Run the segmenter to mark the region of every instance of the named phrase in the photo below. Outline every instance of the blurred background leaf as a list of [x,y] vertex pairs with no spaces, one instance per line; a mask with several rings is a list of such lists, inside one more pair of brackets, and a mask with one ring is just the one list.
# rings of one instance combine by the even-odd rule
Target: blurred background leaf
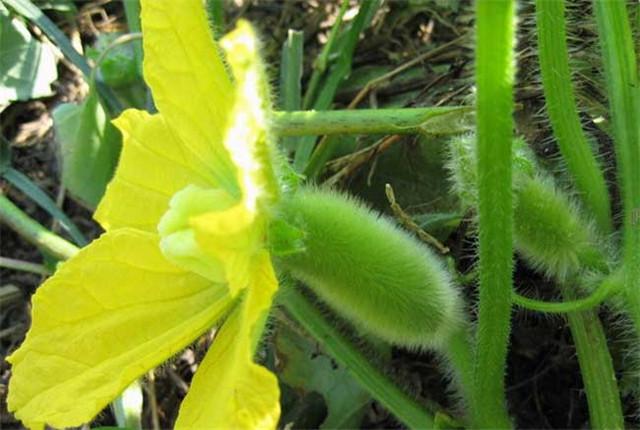
[[[367,407],[371,400],[370,396],[351,376],[345,368],[339,366],[329,357],[320,352],[317,345],[306,337],[284,325],[278,328],[276,340],[276,346],[281,367],[279,375],[282,381],[292,387],[304,397],[316,392],[322,396],[326,405],[326,416],[319,428],[324,429],[336,429],[359,428]],[[300,427],[296,421],[295,428]],[[289,417],[297,421],[296,417]]]
[[92,81],[88,96],[81,104],[67,103],[59,105],[53,112],[54,125],[59,145],[62,170],[62,183],[79,202],[91,209],[95,208],[104,193],[106,186],[113,174],[118,159],[121,143],[121,137],[117,130],[110,122],[110,118],[101,104],[94,84]]
[[92,60],[97,64],[97,79],[109,86],[124,106],[144,109],[147,99],[147,88],[142,76],[138,47],[140,40],[129,40],[122,43],[128,33],[116,32],[99,34],[93,46],[87,48],[86,57]]
[[52,95],[51,85],[57,78],[55,51],[52,45],[40,42],[33,37],[24,23],[20,19],[12,17],[7,9],[0,2],[0,111],[11,102],[17,100],[22,101]]

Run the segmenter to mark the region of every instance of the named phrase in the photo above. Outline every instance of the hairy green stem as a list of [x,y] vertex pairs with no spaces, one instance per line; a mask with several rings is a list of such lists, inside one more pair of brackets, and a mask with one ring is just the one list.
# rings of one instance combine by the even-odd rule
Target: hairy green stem
[[[598,429],[624,429],[624,421],[617,381],[610,354],[607,345],[607,339],[599,318],[595,310],[578,312],[567,313],[567,318],[575,345],[587,399],[589,410],[591,428]],[[573,297],[572,289],[562,285],[563,294],[569,298]]]
[[0,193],[0,222],[5,223],[28,241],[44,251],[61,260],[65,260],[76,254],[79,249],[74,245],[50,231],[32,219],[15,205],[4,195]]
[[479,307],[474,376],[474,428],[510,428],[511,424],[506,408],[504,379],[510,327],[513,257],[512,141],[513,137],[513,52],[515,21],[513,0],[476,1],[476,65],[477,111],[479,227]]
[[279,136],[331,135],[340,134],[418,134],[422,133],[439,135],[458,134],[468,130],[463,121],[473,108],[467,107],[428,107],[426,108],[381,109],[340,110],[326,111],[308,111],[274,112],[272,118],[272,130]]
[[536,0],[536,18],[540,65],[547,111],[560,150],[582,200],[586,207],[593,215],[601,232],[608,235],[612,230],[611,212],[609,197],[603,173],[581,126],[573,90],[568,58],[565,24],[565,1],[549,0]]
[[453,378],[454,387],[461,396],[464,403],[464,410],[466,412],[468,424],[477,413],[474,409],[476,403],[473,398],[473,386],[474,376],[473,359],[474,355],[473,344],[473,337],[468,324],[464,324],[459,330],[451,335],[446,342],[443,348],[443,354],[450,365]]
[[629,310],[636,325],[636,331],[640,333],[640,317],[637,313],[640,308],[640,92],[636,56],[626,4],[623,0],[595,0],[594,5],[602,51],[613,129],[615,147],[624,214],[623,223],[623,260],[625,271],[625,292]]
[[434,428],[433,417],[428,414],[425,409],[409,396],[398,388],[396,384],[383,374],[374,366],[342,336],[302,294],[292,287],[281,295],[283,303],[288,313],[316,339],[337,362],[347,368],[356,380],[378,401],[402,422],[412,429]]
[[623,285],[621,277],[617,273],[604,279],[596,289],[591,294],[586,297],[569,301],[557,302],[549,302],[528,298],[520,295],[514,292],[512,296],[514,304],[527,309],[547,313],[565,313],[581,311],[585,311],[596,307],[621,290]]

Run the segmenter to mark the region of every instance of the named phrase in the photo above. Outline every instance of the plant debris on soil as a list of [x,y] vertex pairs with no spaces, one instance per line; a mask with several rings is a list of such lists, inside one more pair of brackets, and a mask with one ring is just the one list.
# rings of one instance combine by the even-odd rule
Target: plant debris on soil
[[[386,1],[357,47],[352,72],[337,94],[334,108],[346,108],[370,81],[423,55],[424,59],[370,90],[357,107],[386,107],[456,105],[473,103],[473,10],[469,1],[395,1]],[[587,428],[589,415],[575,350],[565,319],[515,309],[513,313],[507,376],[507,393],[510,411],[518,428]],[[384,183],[394,184],[396,200],[415,219],[434,210],[450,209],[454,204],[447,190],[447,175],[440,164],[445,140],[425,144],[410,135],[365,155],[331,183],[363,198],[378,209],[393,217],[385,194]],[[12,143],[12,166],[26,175],[55,199],[89,239],[102,233],[89,211],[66,196],[60,185],[56,143],[50,111],[61,102],[80,101],[87,91],[80,76],[67,62],[61,61],[54,96],[44,99],[13,104],[0,114],[1,131]],[[238,0],[226,1],[228,29],[239,16],[252,21],[260,31],[270,75],[276,83],[281,49],[289,28],[305,31],[305,80],[340,7],[338,0]],[[558,155],[544,113],[530,6],[525,3],[519,12],[522,25],[519,38],[519,78],[516,104],[518,131],[552,167]],[[44,278],[36,274],[0,269],[0,294],[12,292],[9,300],[0,302],[0,428],[22,428],[6,409],[7,385],[12,372],[4,358],[19,346],[29,326],[30,297]],[[145,407],[144,428],[171,428],[195,369],[212,339],[207,334],[143,381]],[[440,367],[437,355],[393,349],[385,368],[403,387],[426,404],[439,405],[443,410],[456,411],[457,404],[447,388],[446,371]],[[60,24],[71,36],[90,43],[98,33],[123,29],[123,9],[118,1],[96,0],[78,3],[81,12],[74,21]],[[475,253],[468,213],[455,228],[438,235],[463,274],[473,269]],[[0,225],[1,256],[32,262],[43,262],[42,254],[4,225]],[[515,273],[515,287],[530,295],[554,298],[554,285],[519,261]],[[298,400],[295,427],[315,428],[325,419],[321,396],[314,394]],[[0,182],[0,191],[42,224],[63,234],[44,211],[6,182]],[[370,401],[363,418],[363,428],[402,428],[381,406]],[[578,56],[598,55],[595,35],[588,25],[580,27],[582,44],[574,49]],[[115,425],[114,417],[107,408],[94,424]],[[585,85],[587,96],[604,105],[602,92]],[[463,286],[468,303],[473,303],[477,294],[474,283]],[[604,314],[603,319],[612,338],[616,336],[617,325]],[[353,3],[344,20],[353,19],[357,1]],[[620,360],[621,351],[611,344],[614,360]],[[331,179],[338,169],[327,170],[323,179]],[[361,148],[365,140],[355,139],[355,148]],[[631,414],[631,398],[626,398],[627,412]],[[587,7],[582,20],[591,23]],[[608,142],[599,139],[606,154]],[[629,421],[639,427],[640,421]],[[591,123],[590,131],[598,132]]]

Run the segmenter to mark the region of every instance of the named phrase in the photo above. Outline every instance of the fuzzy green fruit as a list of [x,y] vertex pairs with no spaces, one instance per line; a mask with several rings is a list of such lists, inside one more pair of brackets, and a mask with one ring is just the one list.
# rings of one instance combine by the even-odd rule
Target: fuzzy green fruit
[[[597,234],[593,222],[586,217],[569,195],[558,187],[551,176],[543,172],[537,164],[533,155],[522,140],[515,140],[514,145],[513,166],[514,218],[514,245],[520,255],[534,267],[549,276],[564,281],[576,275],[584,268],[604,272],[608,271],[607,261],[603,252],[603,241]],[[476,208],[478,199],[475,192],[477,185],[475,136],[468,135],[454,139],[450,143],[450,156],[448,164],[454,189],[465,208]]]
[[334,309],[361,329],[391,343],[411,348],[442,348],[449,337],[462,323],[461,301],[448,273],[432,252],[384,217],[370,210],[357,200],[335,192],[311,188],[303,188],[284,200],[280,212],[288,222],[304,232],[304,251],[284,256],[278,260],[279,266],[308,286]]

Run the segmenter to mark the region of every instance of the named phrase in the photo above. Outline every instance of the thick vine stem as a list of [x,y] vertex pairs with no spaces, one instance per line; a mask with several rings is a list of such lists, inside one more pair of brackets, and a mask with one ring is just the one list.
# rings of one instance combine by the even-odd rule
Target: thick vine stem
[[424,429],[435,428],[433,418],[424,408],[403,392],[389,379],[376,368],[339,333],[304,296],[294,288],[290,288],[280,295],[283,304],[290,315],[323,346],[330,355],[340,364],[346,367],[357,381],[368,390],[370,394],[402,422],[412,429]]
[[565,22],[565,2],[554,0],[536,0],[536,18],[540,65],[547,111],[560,150],[582,200],[593,215],[601,232],[608,235],[612,230],[611,212],[609,197],[603,173],[598,163],[585,134],[582,129],[573,92],[566,37]]
[[515,4],[514,0],[476,1],[476,61],[477,109],[479,232],[479,308],[474,377],[474,428],[512,428],[506,408],[504,379],[510,327],[513,257],[513,203],[512,188],[513,90],[514,62]]
[[622,1],[594,0],[594,6],[602,52],[612,121],[619,182],[622,192],[622,201],[624,213],[623,222],[623,262],[625,269],[625,279],[626,309],[635,325],[636,332],[640,334],[640,145],[640,97],[637,60],[626,2]]
[[[569,312],[567,317],[577,354],[588,403],[591,429],[624,429],[624,421],[619,391],[611,356],[608,349],[606,336],[599,318],[595,309],[579,312]],[[561,288],[565,297],[573,298],[573,289],[563,284]]]
[[468,118],[473,108],[463,107],[436,107],[392,109],[369,109],[349,110],[273,112],[272,117],[272,132],[282,137],[316,135],[359,134],[421,134],[446,135],[458,134],[470,130]]

